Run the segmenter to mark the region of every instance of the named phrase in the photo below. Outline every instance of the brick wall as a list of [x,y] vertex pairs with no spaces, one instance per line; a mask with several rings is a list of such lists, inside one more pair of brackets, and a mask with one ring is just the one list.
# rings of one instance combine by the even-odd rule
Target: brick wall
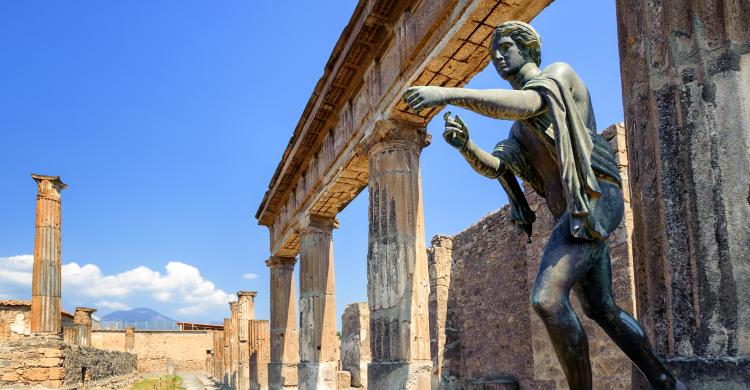
[[[166,370],[167,363],[172,362],[177,371],[205,371],[206,362],[206,350],[213,350],[213,331],[135,331],[134,353],[138,356],[138,372],[161,372]],[[116,331],[110,330],[92,330],[92,346],[106,350],[125,351],[125,330]]]
[[[526,236],[511,223],[509,205],[493,212],[455,236],[436,236],[428,253],[432,289],[430,303],[432,351],[435,364],[434,388],[460,388],[510,375],[517,379],[522,389],[567,389],[567,384],[543,325],[529,304],[530,294],[543,250],[553,226],[553,220],[542,198],[526,188],[528,202],[537,215],[532,243],[526,243]],[[627,154],[624,148],[624,130],[621,124],[608,128],[603,134],[615,149],[625,189],[626,214],[621,225],[611,236],[610,245],[612,260],[613,286],[617,303],[627,311],[634,312],[633,264],[629,241],[632,224],[627,183]],[[575,309],[581,318],[588,335],[594,378],[594,389],[621,389],[631,387],[631,364],[600,328],[584,316],[576,300],[572,298]]]

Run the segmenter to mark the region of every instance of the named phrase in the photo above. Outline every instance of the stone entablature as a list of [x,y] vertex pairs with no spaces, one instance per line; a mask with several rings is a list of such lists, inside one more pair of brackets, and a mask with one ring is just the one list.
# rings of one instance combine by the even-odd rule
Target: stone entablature
[[488,41],[493,28],[502,21],[515,19],[528,21],[551,2],[547,0],[512,3],[496,1],[451,1],[447,0],[398,2],[370,0],[360,2],[349,24],[343,33],[284,153],[256,215],[260,224],[270,227],[271,254],[293,256],[299,252],[300,217],[310,214],[333,217],[367,186],[367,157],[356,153],[355,148],[380,119],[397,118],[424,126],[440,109],[425,110],[421,116],[408,112],[399,100],[401,91],[413,83],[425,85],[463,86],[488,63]]

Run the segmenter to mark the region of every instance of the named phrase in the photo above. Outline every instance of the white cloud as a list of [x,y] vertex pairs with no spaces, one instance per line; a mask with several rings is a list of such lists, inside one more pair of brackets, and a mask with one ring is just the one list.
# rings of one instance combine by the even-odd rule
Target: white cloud
[[258,274],[247,272],[249,273],[244,273],[241,277],[244,279],[248,280],[252,280],[257,279],[259,275]]
[[23,294],[23,292],[30,289],[32,279],[33,255],[27,254],[7,257],[0,257],[0,285],[2,289],[0,293],[3,299],[19,295],[24,296],[29,294]]
[[96,303],[97,308],[104,308],[112,310],[129,310],[131,307],[124,303],[117,301],[101,300]]
[[[128,296],[146,294],[155,300],[168,303],[175,308],[177,314],[193,315],[220,308],[225,310],[227,303],[235,297],[216,287],[213,282],[205,279],[196,267],[180,262],[172,261],[166,264],[164,274],[144,266],[140,266],[117,274],[105,275],[97,265],[91,264],[80,265],[74,262],[62,265],[62,278],[63,296],[87,299],[99,299],[98,306],[119,311],[128,307],[122,300]],[[33,255],[20,255],[8,257],[0,257],[0,285],[9,284],[30,292]],[[9,291],[0,291],[5,296]],[[105,298],[119,298],[113,301]],[[17,292],[11,289],[11,293]]]

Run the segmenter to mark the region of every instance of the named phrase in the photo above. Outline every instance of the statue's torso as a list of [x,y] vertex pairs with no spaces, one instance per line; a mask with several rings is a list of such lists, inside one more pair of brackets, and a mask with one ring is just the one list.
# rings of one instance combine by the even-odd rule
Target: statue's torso
[[[513,136],[525,149],[533,163],[533,168],[537,175],[544,193],[539,195],[544,196],[548,207],[553,216],[557,219],[566,211],[567,206],[563,188],[555,149],[551,113],[547,109],[536,117],[528,119],[516,124],[512,129]],[[574,100],[580,113],[585,116],[583,120],[589,128],[595,129],[596,125],[588,91],[584,83],[567,64],[558,65],[554,63],[543,70],[542,75],[553,71],[557,77],[563,79],[570,88]]]

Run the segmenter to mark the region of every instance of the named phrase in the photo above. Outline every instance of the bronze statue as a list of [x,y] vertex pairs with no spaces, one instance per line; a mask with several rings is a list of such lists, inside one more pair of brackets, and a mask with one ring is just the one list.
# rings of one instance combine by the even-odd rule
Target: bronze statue
[[531,296],[531,304],[545,325],[571,389],[592,389],[592,380],[587,336],[569,301],[571,288],[578,296],[585,314],[597,322],[646,377],[653,389],[686,389],[685,385],[672,375],[656,355],[642,326],[629,314],[615,304],[611,286],[611,270],[608,237],[623,218],[623,198],[618,168],[609,144],[595,132],[597,128],[588,89],[569,64],[558,62],[541,69],[540,37],[531,25],[512,20],[497,27],[491,40],[490,53],[492,63],[501,77],[511,83],[512,90],[478,90],[429,86],[410,87],[404,94],[404,100],[417,112],[424,108],[452,104],[497,119],[515,120],[508,139],[501,141],[490,154],[471,142],[468,128],[458,115],[453,118],[446,112],[444,139],[458,150],[475,170],[486,177],[499,179],[508,194],[512,209],[512,219],[530,235],[534,217],[516,180],[517,175],[544,198],[556,224],[546,246]]

